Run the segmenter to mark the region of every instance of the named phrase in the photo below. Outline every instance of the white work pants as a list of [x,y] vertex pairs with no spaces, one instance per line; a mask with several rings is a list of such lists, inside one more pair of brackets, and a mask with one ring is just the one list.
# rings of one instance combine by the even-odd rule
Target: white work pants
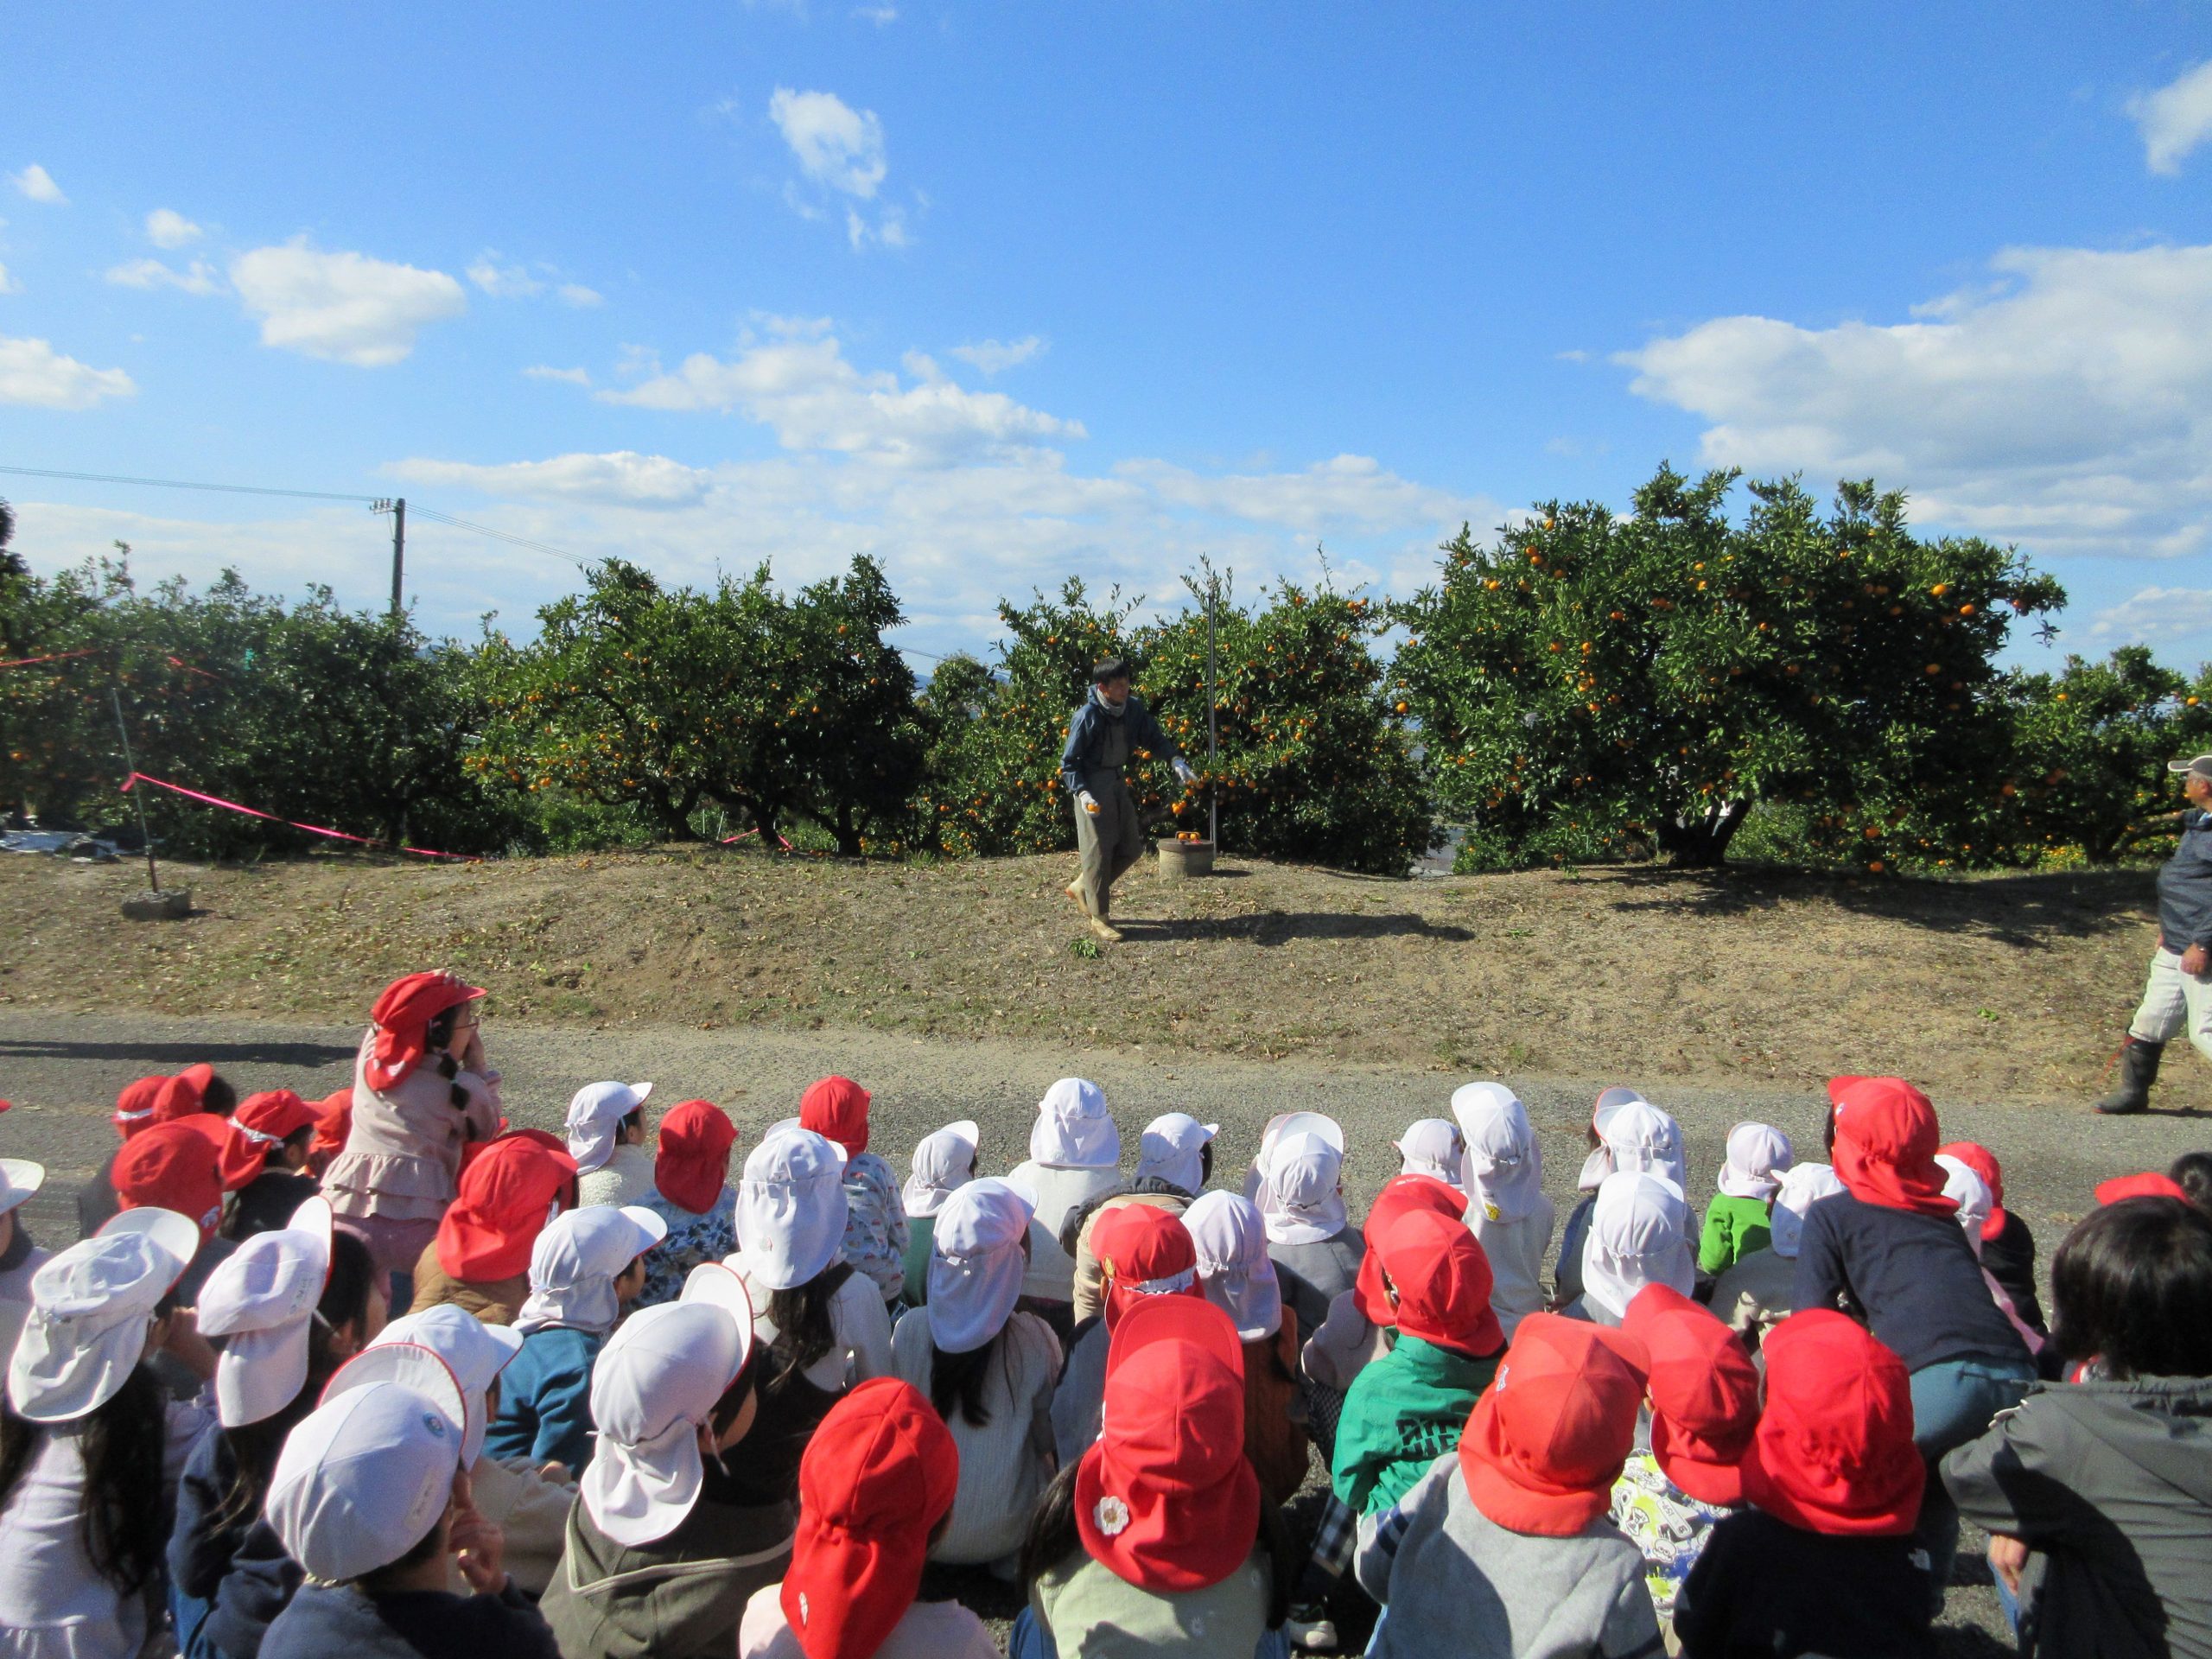
[[2164,1044],[2185,1032],[2193,1046],[2209,1059],[2212,1059],[2212,980],[2182,973],[2180,955],[2162,946],[2155,951],[2144,996],[2129,1027],[2130,1035],[2140,1042]]

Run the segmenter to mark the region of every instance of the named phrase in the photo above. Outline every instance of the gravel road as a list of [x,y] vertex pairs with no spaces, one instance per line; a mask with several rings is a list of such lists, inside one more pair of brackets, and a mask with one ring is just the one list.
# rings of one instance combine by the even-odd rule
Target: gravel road
[[[1287,1109],[1324,1110],[1344,1122],[1351,1147],[1346,1184],[1359,1205],[1397,1168],[1390,1141],[1414,1117],[1445,1115],[1452,1084],[1410,1055],[1404,1068],[1233,1061],[1149,1053],[1143,1046],[1074,1051],[909,1038],[879,1032],[533,1027],[493,1020],[485,1036],[513,1122],[557,1129],[572,1090],[602,1077],[655,1081],[657,1105],[698,1095],[720,1102],[741,1124],[740,1158],[767,1123],[792,1114],[804,1085],[830,1071],[854,1076],[874,1093],[874,1146],[900,1168],[918,1136],[957,1117],[981,1122],[985,1173],[1002,1172],[1024,1158],[1034,1103],[1056,1077],[1080,1073],[1106,1089],[1133,1163],[1137,1129],[1154,1115],[1180,1109],[1221,1125],[1219,1169],[1242,1171],[1268,1116]],[[316,1098],[348,1081],[359,1027],[0,1011],[0,1096],[15,1103],[0,1121],[0,1152],[46,1162],[51,1181],[27,1211],[33,1231],[49,1243],[74,1237],[73,1191],[115,1144],[106,1117],[119,1088],[135,1077],[207,1059],[245,1092],[284,1085]],[[2169,1113],[2113,1121],[2002,1102],[1938,1098],[1946,1138],[1979,1140],[1996,1151],[2005,1168],[2007,1203],[2033,1227],[2044,1263],[2106,1175],[2166,1166],[2180,1151],[2212,1144],[2212,1123]],[[1816,1092],[1764,1085],[1731,1089],[1655,1086],[1647,1091],[1682,1122],[1700,1205],[1733,1122],[1753,1116],[1785,1128],[1805,1154],[1816,1152],[1824,1101]],[[1604,1083],[1639,1079],[1509,1077],[1541,1130],[1547,1188],[1564,1211],[1572,1199],[1590,1099]],[[1951,1592],[1945,1650],[1961,1655],[1999,1652],[1994,1595],[1961,1586]]]

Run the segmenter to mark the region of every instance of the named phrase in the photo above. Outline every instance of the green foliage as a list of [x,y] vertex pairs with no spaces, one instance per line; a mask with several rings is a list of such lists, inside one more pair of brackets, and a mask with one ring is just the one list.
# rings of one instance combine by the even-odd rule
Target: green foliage
[[1396,611],[1412,634],[1395,661],[1395,684],[1423,729],[1445,810],[1476,826],[1479,856],[1567,861],[1576,846],[1616,854],[1641,841],[1686,865],[1717,864],[1754,804],[1769,799],[1804,803],[1811,850],[1875,868],[1926,842],[1954,847],[1962,862],[1993,862],[2011,854],[1996,785],[2005,759],[2008,715],[1994,659],[2013,618],[2056,609],[2064,594],[2009,551],[1972,538],[1923,542],[1909,533],[1903,496],[1847,482],[1827,517],[1794,480],[1752,485],[1745,522],[1732,524],[1723,511],[1736,474],[1714,472],[1694,484],[1664,467],[1637,495],[1635,517],[1621,520],[1599,505],[1552,505],[1488,548],[1464,531],[1445,548],[1443,581]]

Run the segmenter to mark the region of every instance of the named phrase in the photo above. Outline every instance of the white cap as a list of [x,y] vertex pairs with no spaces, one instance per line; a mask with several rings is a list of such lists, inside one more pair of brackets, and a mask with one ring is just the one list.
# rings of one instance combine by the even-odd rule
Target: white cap
[[11,1212],[40,1190],[47,1176],[43,1165],[30,1160],[0,1157],[0,1216]]
[[573,1095],[564,1122],[569,1149],[576,1162],[579,1175],[603,1167],[612,1155],[616,1135],[622,1121],[643,1104],[653,1088],[652,1083],[600,1082],[588,1085]]
[[189,1266],[201,1248],[204,1236],[199,1224],[192,1218],[159,1206],[141,1206],[117,1212],[98,1229],[99,1236],[143,1235],[149,1236],[168,1254]]
[[981,1130],[974,1121],[959,1121],[926,1135],[917,1144],[911,1159],[911,1173],[901,1192],[905,1213],[911,1218],[935,1216],[953,1191],[971,1179]]
[[1778,1256],[1793,1259],[1798,1255],[1805,1217],[1810,1207],[1821,1198],[1840,1193],[1847,1189],[1830,1165],[1826,1163],[1796,1163],[1783,1176],[1770,1212],[1771,1247]]
[[1068,1077],[1056,1081],[1039,1102],[1030,1138],[1031,1160],[1046,1167],[1111,1168],[1119,1164],[1120,1138],[1103,1090],[1093,1082]]
[[1746,1122],[1732,1128],[1726,1141],[1726,1160],[1718,1178],[1718,1191],[1727,1196],[1759,1199],[1771,1198],[1780,1187],[1782,1175],[1794,1161],[1794,1149],[1789,1137],[1781,1130],[1762,1123]]
[[318,1408],[290,1431],[273,1469],[264,1513],[287,1551],[311,1578],[333,1584],[355,1579],[398,1560],[430,1533],[446,1510],[461,1461],[465,1409],[461,1390],[448,1367],[426,1347],[397,1344],[367,1348],[334,1375]]
[[531,1289],[513,1324],[524,1335],[551,1326],[565,1326],[602,1336],[613,1329],[621,1314],[613,1282],[635,1260],[666,1238],[667,1224],[657,1212],[643,1207],[599,1205],[566,1211],[547,1224],[533,1243],[529,1275]]
[[1978,1258],[1982,1251],[1981,1228],[1994,1204],[1993,1195],[1988,1185],[1971,1166],[1954,1156],[1938,1153],[1935,1160],[1945,1171],[1944,1195],[1957,1202],[1957,1218]]
[[1346,1140],[1343,1129],[1337,1121],[1323,1114],[1302,1110],[1277,1115],[1271,1118],[1263,1129],[1261,1143],[1261,1156],[1286,1136],[1302,1134],[1318,1135],[1342,1154],[1346,1149]]
[[181,1236],[198,1243],[197,1224],[175,1212],[142,1209],[124,1213],[143,1217],[165,1217],[175,1225],[149,1224],[106,1230],[59,1252],[31,1274],[31,1307],[8,1366],[6,1394],[15,1414],[34,1423],[57,1423],[82,1418],[111,1398],[142,1360],[154,1312],[189,1265],[190,1248],[180,1256],[174,1248]]
[[1459,1086],[1451,1096],[1450,1109],[1465,1142],[1465,1188],[1470,1198],[1469,1222],[1522,1219],[1542,1202],[1541,1146],[1529,1122],[1525,1105],[1510,1090],[1493,1081],[1479,1080]]
[[317,1195],[302,1201],[285,1229],[252,1235],[211,1272],[199,1292],[197,1329],[205,1336],[228,1338],[218,1361],[215,1386],[219,1417],[225,1427],[238,1427],[264,1420],[283,1408],[297,1395],[308,1377],[312,1322],[328,1280],[332,1258],[332,1210],[327,1201]]
[[1271,1242],[1286,1244],[1318,1243],[1335,1236],[1347,1224],[1348,1216],[1340,1189],[1342,1150],[1323,1135],[1300,1128],[1280,1135],[1262,1153],[1259,1166],[1261,1179],[1257,1201]]
[[1033,1201],[1007,1182],[988,1178],[968,1183],[951,1194],[933,1225],[928,1275],[927,1314],[932,1345],[947,1353],[969,1352],[985,1346],[1003,1329],[1020,1296],[1029,1258],[1023,1247],[1034,1209]]
[[1688,1236],[1688,1211],[1680,1187],[1664,1175],[1645,1171],[1619,1171],[1607,1177],[1599,1188],[1584,1248],[1583,1278],[1586,1300],[1619,1322],[1637,1292],[1653,1283],[1668,1285],[1687,1297],[1693,1290],[1696,1270]]
[[1425,1118],[1414,1121],[1394,1144],[1402,1155],[1401,1173],[1418,1173],[1444,1181],[1455,1187],[1462,1187],[1465,1179],[1465,1148],[1458,1125],[1449,1119]]
[[523,1334],[507,1325],[488,1325],[455,1304],[442,1304],[391,1320],[368,1345],[370,1349],[405,1344],[429,1349],[448,1365],[461,1390],[465,1405],[461,1465],[469,1468],[476,1463],[487,1427],[486,1391],[523,1346]]
[[1154,1177],[1194,1196],[1204,1185],[1203,1148],[1217,1136],[1219,1125],[1202,1123],[1186,1113],[1176,1112],[1160,1116],[1145,1127],[1141,1137],[1137,1178]]
[[738,1192],[734,1221],[745,1267],[760,1283],[773,1289],[788,1289],[808,1283],[838,1258],[847,1224],[849,1204],[842,1185],[844,1159],[842,1147],[810,1130],[775,1129],[747,1159]]
[[1207,1300],[1229,1314],[1241,1341],[1250,1342],[1274,1337],[1282,1325],[1282,1300],[1279,1277],[1268,1252],[1263,1217],[1251,1201],[1235,1194],[1217,1191],[1200,1194],[1181,1217],[1192,1239],[1201,1287]]
[[624,1323],[601,1351],[593,1368],[589,1401],[597,1433],[594,1453],[579,1484],[580,1497],[594,1524],[616,1543],[635,1548],[664,1537],[682,1523],[697,1500],[703,1471],[696,1431],[745,1367],[753,1344],[749,1304],[738,1275],[713,1263],[695,1270],[678,1301],[641,1310]]

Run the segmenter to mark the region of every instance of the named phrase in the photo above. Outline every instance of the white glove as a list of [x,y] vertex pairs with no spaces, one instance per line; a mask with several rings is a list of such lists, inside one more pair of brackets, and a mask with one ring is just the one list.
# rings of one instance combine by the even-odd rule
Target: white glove
[[1100,808],[1096,800],[1088,790],[1077,791],[1077,801],[1085,813],[1095,816],[1099,813]]
[[1187,760],[1179,755],[1172,761],[1173,768],[1181,782],[1187,786],[1194,782],[1196,774]]

